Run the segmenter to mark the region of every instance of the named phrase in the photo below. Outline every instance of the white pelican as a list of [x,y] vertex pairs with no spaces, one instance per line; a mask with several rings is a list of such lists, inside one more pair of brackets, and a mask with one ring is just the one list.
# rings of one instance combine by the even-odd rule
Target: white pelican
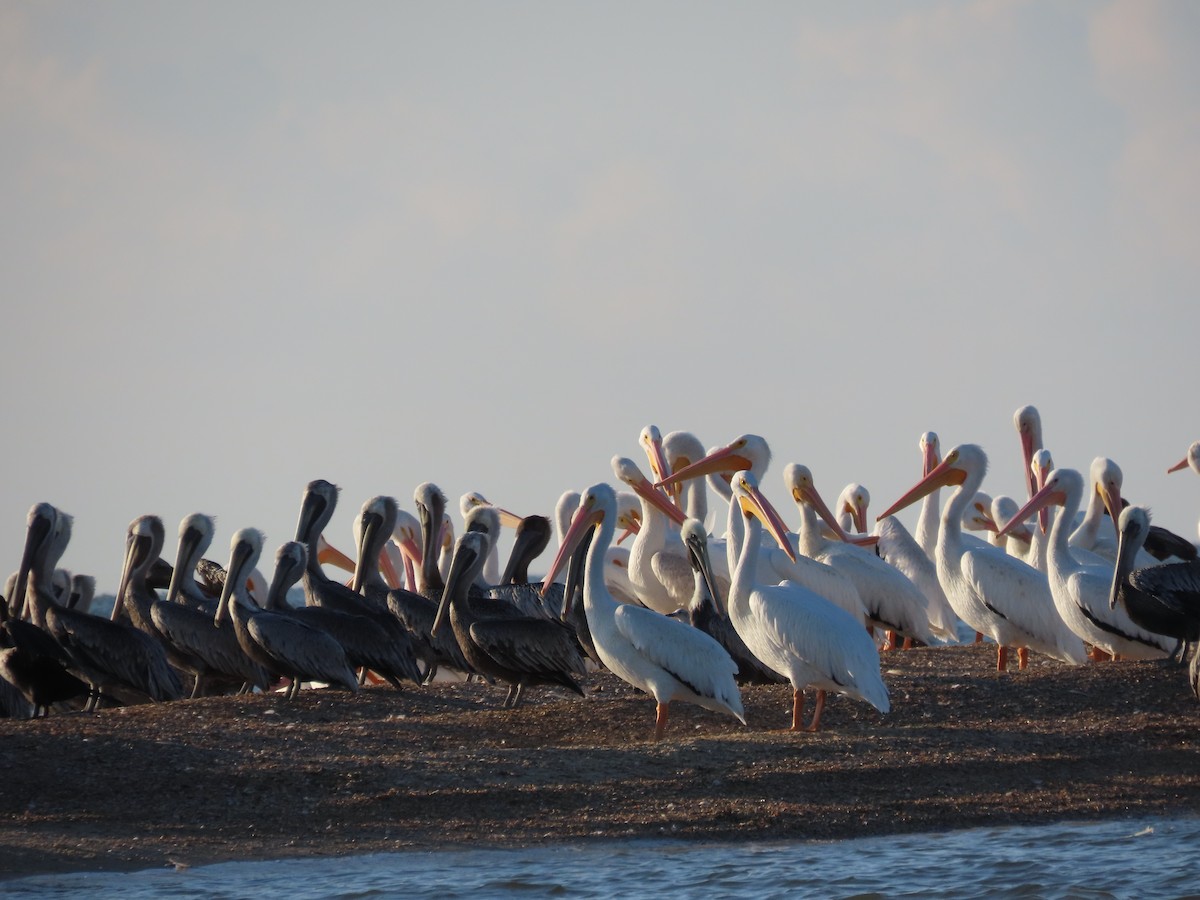
[[[913,536],[932,564],[934,560],[939,528],[939,500],[940,490],[934,490],[923,498],[919,512],[916,528]],[[922,458],[922,477],[928,475],[940,462],[940,441],[936,432],[928,431],[921,435],[919,442]]]
[[[1113,581],[1113,567],[1108,565],[1083,565],[1075,559],[1068,544],[1067,531],[1080,505],[1085,488],[1083,476],[1074,469],[1063,468],[1054,470],[1044,485],[1016,515],[1010,524],[1018,523],[1048,504],[1054,504],[1063,507],[1051,528],[1047,557],[1049,583],[1055,604],[1064,621],[1079,637],[1113,657],[1121,656],[1134,659],[1162,658],[1172,649],[1174,642],[1162,635],[1151,633],[1135,625],[1124,609],[1111,608],[1108,602]],[[1114,500],[1102,484],[1101,489],[1106,506]]]
[[[823,562],[773,547],[761,547],[760,565],[765,567],[776,580],[791,580],[822,596],[865,624],[867,616],[865,606],[857,588],[847,576]],[[732,504],[733,496],[726,479],[739,471],[749,471],[758,482],[769,465],[771,457],[769,446],[763,437],[745,433],[724,447],[711,450],[706,456],[674,472],[666,481],[670,484],[707,476],[715,490]],[[726,535],[726,565],[730,574],[736,564],[737,550],[742,540],[740,516],[728,516],[728,524],[737,531]],[[715,569],[716,578],[721,579],[721,570]]]
[[[1002,494],[992,498],[991,517],[996,528],[990,536],[992,544],[1021,559],[1024,555],[1021,547],[1027,548],[1032,538],[1033,529],[1026,523],[1015,523],[1013,528],[1000,534],[1001,530],[1011,521],[1018,511],[1020,506],[1014,498]],[[1019,542],[1017,549],[1013,549],[1014,542]]]
[[744,516],[745,537],[733,575],[728,604],[730,620],[750,651],[768,667],[788,679],[793,687],[792,731],[801,731],[805,687],[819,689],[816,710],[807,731],[818,731],[826,691],[834,691],[866,701],[883,713],[889,712],[890,702],[880,674],[879,656],[871,637],[851,615],[800,585],[787,581],[775,586],[763,586],[756,581],[762,528],[760,519],[767,521],[779,543],[790,550],[784,525],[759,490],[754,476],[743,471],[733,477],[734,504],[730,507],[730,519]]
[[615,455],[612,460],[613,473],[640,498],[642,509],[642,524],[630,548],[629,577],[643,605],[666,615],[688,604],[693,588],[691,569],[677,531],[671,527],[671,523],[682,524],[686,517],[662,492],[654,488],[632,459]]
[[[520,524],[521,517],[488,501],[483,495],[477,492],[469,492],[460,497],[460,512],[465,522],[474,508],[487,507],[495,509],[499,517],[499,525],[515,528]],[[492,536],[491,547],[480,577],[480,583],[491,585],[499,583],[501,572],[498,552],[499,532]]]
[[725,650],[707,634],[668,617],[635,606],[616,603],[604,584],[604,558],[615,534],[616,494],[610,486],[599,482],[586,490],[547,577],[550,581],[588,531],[596,529],[588,552],[584,577],[584,606],[595,647],[604,665],[622,680],[654,696],[657,706],[655,737],[659,740],[666,729],[669,704],[678,699],[731,715],[745,724],[744,709],[735,679],[736,665]]
[[[850,543],[815,487],[811,472],[806,466],[793,463],[784,468],[784,481],[801,515],[797,549],[800,554],[830,565],[854,583],[867,613],[867,623],[929,644],[934,641],[926,608],[927,602],[923,594],[906,576],[870,551]],[[827,538],[820,523],[822,519],[843,539],[837,541]]]
[[1068,663],[1081,664],[1086,660],[1082,641],[1068,629],[1055,609],[1045,575],[990,545],[968,546],[962,539],[962,514],[981,486],[987,467],[987,458],[981,446],[966,443],[952,449],[938,466],[883,513],[879,518],[886,518],[941,486],[958,485],[942,512],[940,531],[935,555],[939,579],[956,614],[971,628],[993,638],[998,645],[997,668],[1002,672],[1006,667],[1008,647],[1032,648]]
[[865,534],[867,530],[866,523],[866,516],[870,501],[870,494],[865,486],[857,482],[850,482],[840,493],[835,504],[836,517],[841,528],[845,531],[852,534]]
[[717,587],[710,565],[708,547],[709,539],[703,523],[699,519],[689,518],[680,529],[694,573],[695,588],[693,596],[687,608],[673,615],[683,621],[684,614],[692,626],[710,635],[724,647],[736,663],[738,670],[736,678],[739,684],[777,684],[786,681],[784,677],[763,664],[748,648],[725,611],[723,598],[728,595]]
[[1195,473],[1200,474],[1200,441],[1195,441],[1190,445],[1186,454],[1180,461],[1171,466],[1167,470],[1168,474],[1190,467]]

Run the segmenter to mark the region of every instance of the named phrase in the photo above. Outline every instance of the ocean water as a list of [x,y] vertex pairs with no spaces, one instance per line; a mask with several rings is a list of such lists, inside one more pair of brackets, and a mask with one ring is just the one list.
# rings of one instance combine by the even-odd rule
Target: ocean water
[[323,898],[406,897],[592,898],[647,896],[745,898],[819,897],[840,898],[1171,898],[1200,897],[1200,818],[1172,818],[985,829],[828,842],[773,842],[730,844],[689,844],[641,841],[574,844],[518,850],[454,850],[209,865],[181,870],[157,869],[131,873],[89,873],[32,877],[0,883],[0,897],[152,898]]

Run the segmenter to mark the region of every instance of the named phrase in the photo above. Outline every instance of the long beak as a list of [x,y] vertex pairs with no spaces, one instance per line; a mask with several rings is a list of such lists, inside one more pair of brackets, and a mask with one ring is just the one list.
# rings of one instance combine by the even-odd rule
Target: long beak
[[234,591],[237,584],[244,581],[251,553],[250,545],[244,541],[239,541],[233,548],[231,553],[230,564],[227,570],[225,583],[218,604],[215,620],[219,624],[231,608],[231,603],[235,602]]
[[581,593],[582,589],[581,585],[586,558],[591,542],[595,535],[595,531],[588,531],[583,537],[569,559],[564,587],[563,606],[560,615],[560,621],[570,623],[576,595]]
[[581,506],[573,516],[571,524],[543,581],[543,586],[539,594],[544,597],[574,549],[588,532],[603,520],[603,509],[586,509]]
[[375,536],[379,531],[383,521],[380,516],[368,513],[362,516],[362,524],[353,578],[351,584],[351,590],[355,593],[362,593],[365,579],[368,569],[366,564],[368,555],[375,542]]
[[1021,439],[1025,477],[1029,497],[1031,498],[1038,492],[1039,486],[1032,470],[1032,464],[1034,451],[1032,432],[1022,432]]
[[1115,609],[1118,591],[1122,580],[1133,568],[1133,561],[1141,545],[1129,539],[1125,533],[1119,531],[1118,547],[1113,575],[1113,580],[1110,587],[1109,600],[1110,609]]
[[14,590],[14,596],[9,599],[13,607],[13,618],[20,619],[24,616],[29,573],[33,567],[38,552],[46,542],[53,526],[53,519],[39,513],[29,524],[25,546]]
[[1100,491],[1102,502],[1107,510],[1118,538],[1120,538],[1119,523],[1119,517],[1123,507],[1120,491],[1114,484],[1111,492],[1106,484],[1101,484],[1096,487]]
[[927,443],[923,449],[923,454],[922,477],[928,476],[940,462],[937,452],[933,443]]
[[615,544],[619,546],[628,538],[637,534],[640,530],[640,525],[635,522],[629,525],[616,539]]
[[997,533],[1000,537],[1006,536],[1021,523],[1027,520],[1030,516],[1052,504],[1061,504],[1065,499],[1065,493],[1048,484],[1040,489]]
[[946,486],[962,484],[966,477],[966,472],[960,469],[954,468],[950,462],[943,460],[927,475],[886,510],[876,517],[876,521],[880,521],[923,498],[938,489]]
[[1189,464],[1189,458],[1186,456],[1178,462],[1167,469],[1168,474],[1187,468]]
[[653,486],[648,479],[643,479],[630,485],[633,491],[640,497],[646,500],[665,515],[677,525],[682,525],[687,518],[684,512],[671,502],[667,495]]
[[721,615],[725,615],[725,607],[724,600],[717,587],[715,577],[712,571],[708,548],[707,540],[699,540],[695,541],[689,541],[687,546],[696,567],[700,572],[709,593],[717,610]]
[[666,459],[662,444],[661,438],[651,441],[646,450],[649,466],[658,483],[664,482],[672,472]]
[[471,566],[477,561],[478,555],[474,548],[467,544],[460,543],[454,554],[444,587],[435,619],[430,632],[433,637],[437,635],[448,617],[452,597]]
[[847,533],[841,526],[813,484],[796,489],[797,496],[793,498],[798,502],[805,502],[812,506],[823,520],[843,542],[864,545],[878,542],[878,537],[864,535],[854,536]]
[[499,515],[500,524],[505,527],[516,528],[520,525],[523,519],[522,517],[503,508],[493,505],[493,507]]
[[729,446],[715,451],[661,480],[655,487],[664,487],[675,483],[705,475],[745,470],[751,468],[751,461]]
[[330,544],[322,534],[319,538],[318,543],[317,562],[322,565],[332,565],[349,573],[355,573],[357,562]]
[[176,559],[168,589],[166,601],[168,604],[176,602],[183,583],[183,578],[191,576],[191,572],[188,568],[188,564],[192,561],[195,549],[201,538],[200,532],[189,526],[179,538]]
[[750,501],[749,508],[743,503],[742,510],[749,512],[757,517],[776,540],[780,547],[794,563],[797,559],[797,555],[788,537],[788,529],[781,515],[760,490],[758,486],[747,481],[743,481],[740,486]]
[[866,506],[855,503],[849,506],[848,510],[855,530],[861,535],[867,531],[866,524]]
[[131,573],[133,568],[137,545],[137,538],[131,533],[126,539],[126,552],[113,608],[110,617],[110,621],[118,621],[120,614],[124,607],[124,599]]

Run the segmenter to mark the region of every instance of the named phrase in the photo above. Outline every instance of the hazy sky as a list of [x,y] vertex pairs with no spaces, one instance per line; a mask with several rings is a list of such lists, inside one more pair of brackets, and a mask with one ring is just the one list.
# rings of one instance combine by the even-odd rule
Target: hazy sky
[[1196,538],[1200,478],[1164,472],[1200,434],[1195,375],[1200,313],[1200,3],[1180,2],[670,3],[4,2],[0,6],[0,276],[5,308],[1,410],[7,429],[0,545],[16,568],[29,505],[45,499],[76,516],[75,538],[62,564],[115,589],[129,520],[150,511],[166,520],[171,556],[178,519],[195,510],[218,516],[217,559],[238,527],[262,527],[272,548],[293,535],[304,483],[321,476],[344,488],[329,537],[344,547],[362,501],[389,492],[411,510],[413,487],[432,479],[453,499],[473,489],[521,514],[550,511],[561,491],[611,479],[610,456],[635,455],[642,425],[691,429],[709,446],[757,431],[776,453],[765,486],[795,524],[779,473],[786,462],[806,462],[829,500],[851,479],[869,487],[877,513],[918,478],[920,433],[986,447],[993,493],[1022,491],[1014,409],[1037,404],[1056,464],[1084,469],[1100,454],[1124,467],[1126,496],[1153,506],[1156,522]]

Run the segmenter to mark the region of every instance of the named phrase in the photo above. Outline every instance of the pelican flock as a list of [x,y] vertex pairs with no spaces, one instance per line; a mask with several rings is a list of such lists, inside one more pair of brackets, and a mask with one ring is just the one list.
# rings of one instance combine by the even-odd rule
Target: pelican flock
[[[339,552],[324,534],[337,506],[338,486],[318,478],[304,487],[294,539],[279,544],[270,583],[255,568],[264,548],[263,534],[249,526],[233,534],[227,567],[203,557],[216,532],[212,517],[197,512],[180,522],[173,566],[162,558],[166,529],[158,515],[141,515],[129,524],[111,617],[88,612],[96,579],[56,567],[69,550],[73,517],[45,502],[31,507],[19,565],[0,596],[0,717],[20,718],[240,693],[275,693],[299,703],[315,689],[337,690],[348,704],[361,689],[417,691],[436,678],[461,680],[486,703],[514,709],[533,687],[548,702],[576,703],[582,695],[589,715],[603,715],[602,679],[617,678],[655,700],[654,739],[663,739],[678,703],[703,707],[748,727],[761,727],[743,706],[742,685],[791,686],[789,731],[817,732],[829,693],[865,703],[868,715],[886,715],[899,699],[888,694],[886,660],[915,646],[936,649],[977,633],[996,643],[998,678],[1020,678],[1031,653],[1044,655],[1043,665],[1119,665],[1125,659],[1161,659],[1187,668],[1190,687],[1200,698],[1200,571],[1195,544],[1151,524],[1149,511],[1122,498],[1123,473],[1114,460],[1098,455],[1085,469],[1054,468],[1037,409],[1026,405],[1013,416],[1022,451],[1018,500],[983,491],[989,456],[977,444],[961,443],[942,456],[936,432],[920,434],[921,478],[867,527],[868,489],[852,480],[831,511],[815,487],[813,472],[795,460],[783,467],[782,488],[797,506],[794,533],[768,498],[768,440],[750,432],[707,452],[694,433],[646,426],[636,438],[650,472],[619,452],[610,459],[615,485],[567,486],[556,508],[518,517],[473,490],[461,494],[457,527],[441,487],[425,480],[414,490],[412,511],[384,493],[365,500],[353,524],[354,554]],[[503,526],[518,528],[510,559],[501,567],[498,544]],[[1166,471],[1200,470],[1200,441]],[[912,532],[894,516],[920,500],[920,513]],[[554,557],[541,581],[529,571],[547,549]],[[816,691],[815,711],[805,723],[805,691]],[[942,505],[941,488],[956,489]]]

